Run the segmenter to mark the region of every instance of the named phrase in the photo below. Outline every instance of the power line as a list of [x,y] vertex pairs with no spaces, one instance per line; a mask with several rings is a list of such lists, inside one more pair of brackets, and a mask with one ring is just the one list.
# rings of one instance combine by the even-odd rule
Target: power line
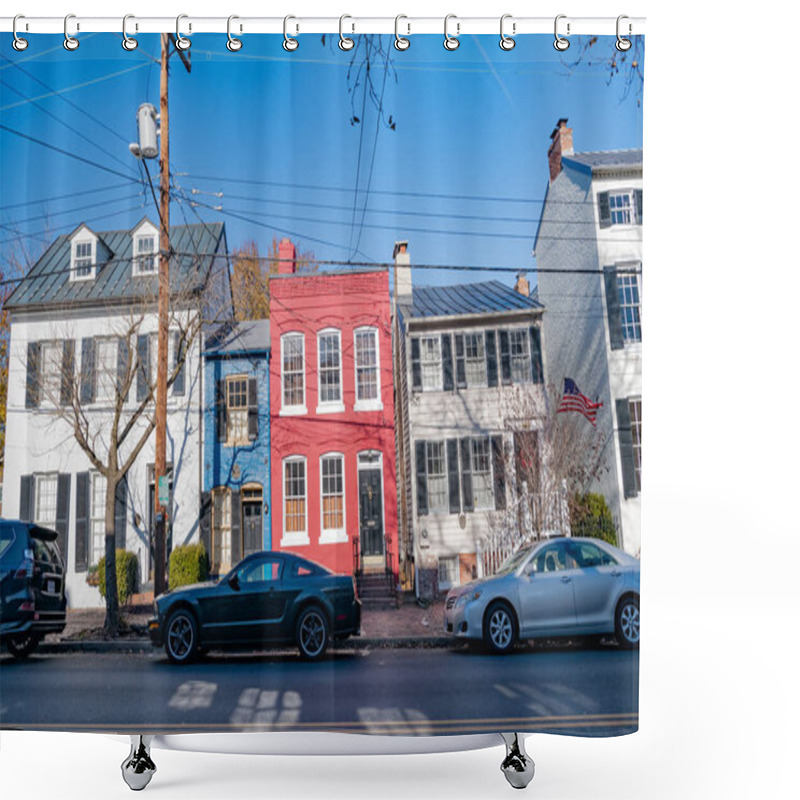
[[120,188],[118,184],[107,186],[95,189],[95,188],[78,191],[51,197],[35,199],[22,202],[3,205],[0,205],[0,211],[3,211],[14,208],[19,208],[31,205],[42,204],[68,199],[87,194],[99,194],[107,191],[116,190]]
[[[135,200],[136,196],[126,195],[123,197],[113,198],[96,202],[82,206],[75,206],[65,210],[48,213],[20,220],[13,220],[7,223],[0,223],[0,228],[4,228],[13,232],[15,226],[43,219],[47,219],[79,211],[95,208],[101,206],[106,206],[110,203],[120,202],[126,200]],[[129,187],[116,187],[117,190],[122,189],[127,191]]]

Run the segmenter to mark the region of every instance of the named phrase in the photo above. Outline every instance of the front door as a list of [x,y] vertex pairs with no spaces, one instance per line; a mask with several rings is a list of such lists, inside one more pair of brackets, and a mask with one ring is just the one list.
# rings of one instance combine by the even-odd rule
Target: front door
[[381,469],[359,469],[359,504],[361,553],[363,557],[384,556],[383,508],[383,501],[381,487]]
[[243,527],[243,557],[263,549],[262,504],[260,501],[250,501],[242,503]]

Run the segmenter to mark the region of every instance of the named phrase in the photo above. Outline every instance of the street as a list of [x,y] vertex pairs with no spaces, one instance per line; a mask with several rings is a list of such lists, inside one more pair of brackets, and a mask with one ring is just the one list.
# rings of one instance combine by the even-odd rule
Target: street
[[148,654],[88,654],[34,655],[22,661],[0,656],[0,724],[4,728],[50,730],[129,732],[173,732],[315,730],[417,736],[503,731],[542,731],[593,736],[621,735],[638,729],[638,652],[597,647],[521,650],[503,658],[464,650],[420,649],[361,649],[331,653],[320,663],[303,662],[293,653],[226,655],[212,653],[199,663],[179,668],[168,663],[161,649]]

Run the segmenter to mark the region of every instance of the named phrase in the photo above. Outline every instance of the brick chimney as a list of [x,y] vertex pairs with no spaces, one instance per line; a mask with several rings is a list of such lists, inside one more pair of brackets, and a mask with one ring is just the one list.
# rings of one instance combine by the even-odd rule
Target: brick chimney
[[396,302],[406,303],[410,303],[412,299],[412,283],[410,255],[408,251],[408,241],[397,241],[394,246],[393,255],[395,266],[395,288]]
[[519,272],[516,277],[517,277],[516,283],[513,289],[518,293],[527,297],[529,296],[530,292],[529,283],[526,278],[524,272]]
[[293,274],[296,270],[296,247],[289,238],[282,238],[278,246],[278,257],[279,261],[278,268],[278,274],[284,275],[287,274]]
[[551,183],[559,175],[562,169],[562,155],[573,155],[573,133],[572,129],[567,127],[567,118],[559,119],[556,127],[551,135],[552,144],[549,146],[548,154],[550,177]]

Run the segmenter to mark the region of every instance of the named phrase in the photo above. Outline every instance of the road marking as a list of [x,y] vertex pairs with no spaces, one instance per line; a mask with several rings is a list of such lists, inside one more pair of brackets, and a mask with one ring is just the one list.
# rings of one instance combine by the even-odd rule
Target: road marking
[[519,695],[517,692],[510,688],[501,684],[495,684],[493,688],[502,694],[509,699],[515,699],[519,697]]
[[218,687],[216,683],[200,681],[189,681],[180,685],[168,703],[169,707],[185,711],[208,708],[212,705],[214,697]]

